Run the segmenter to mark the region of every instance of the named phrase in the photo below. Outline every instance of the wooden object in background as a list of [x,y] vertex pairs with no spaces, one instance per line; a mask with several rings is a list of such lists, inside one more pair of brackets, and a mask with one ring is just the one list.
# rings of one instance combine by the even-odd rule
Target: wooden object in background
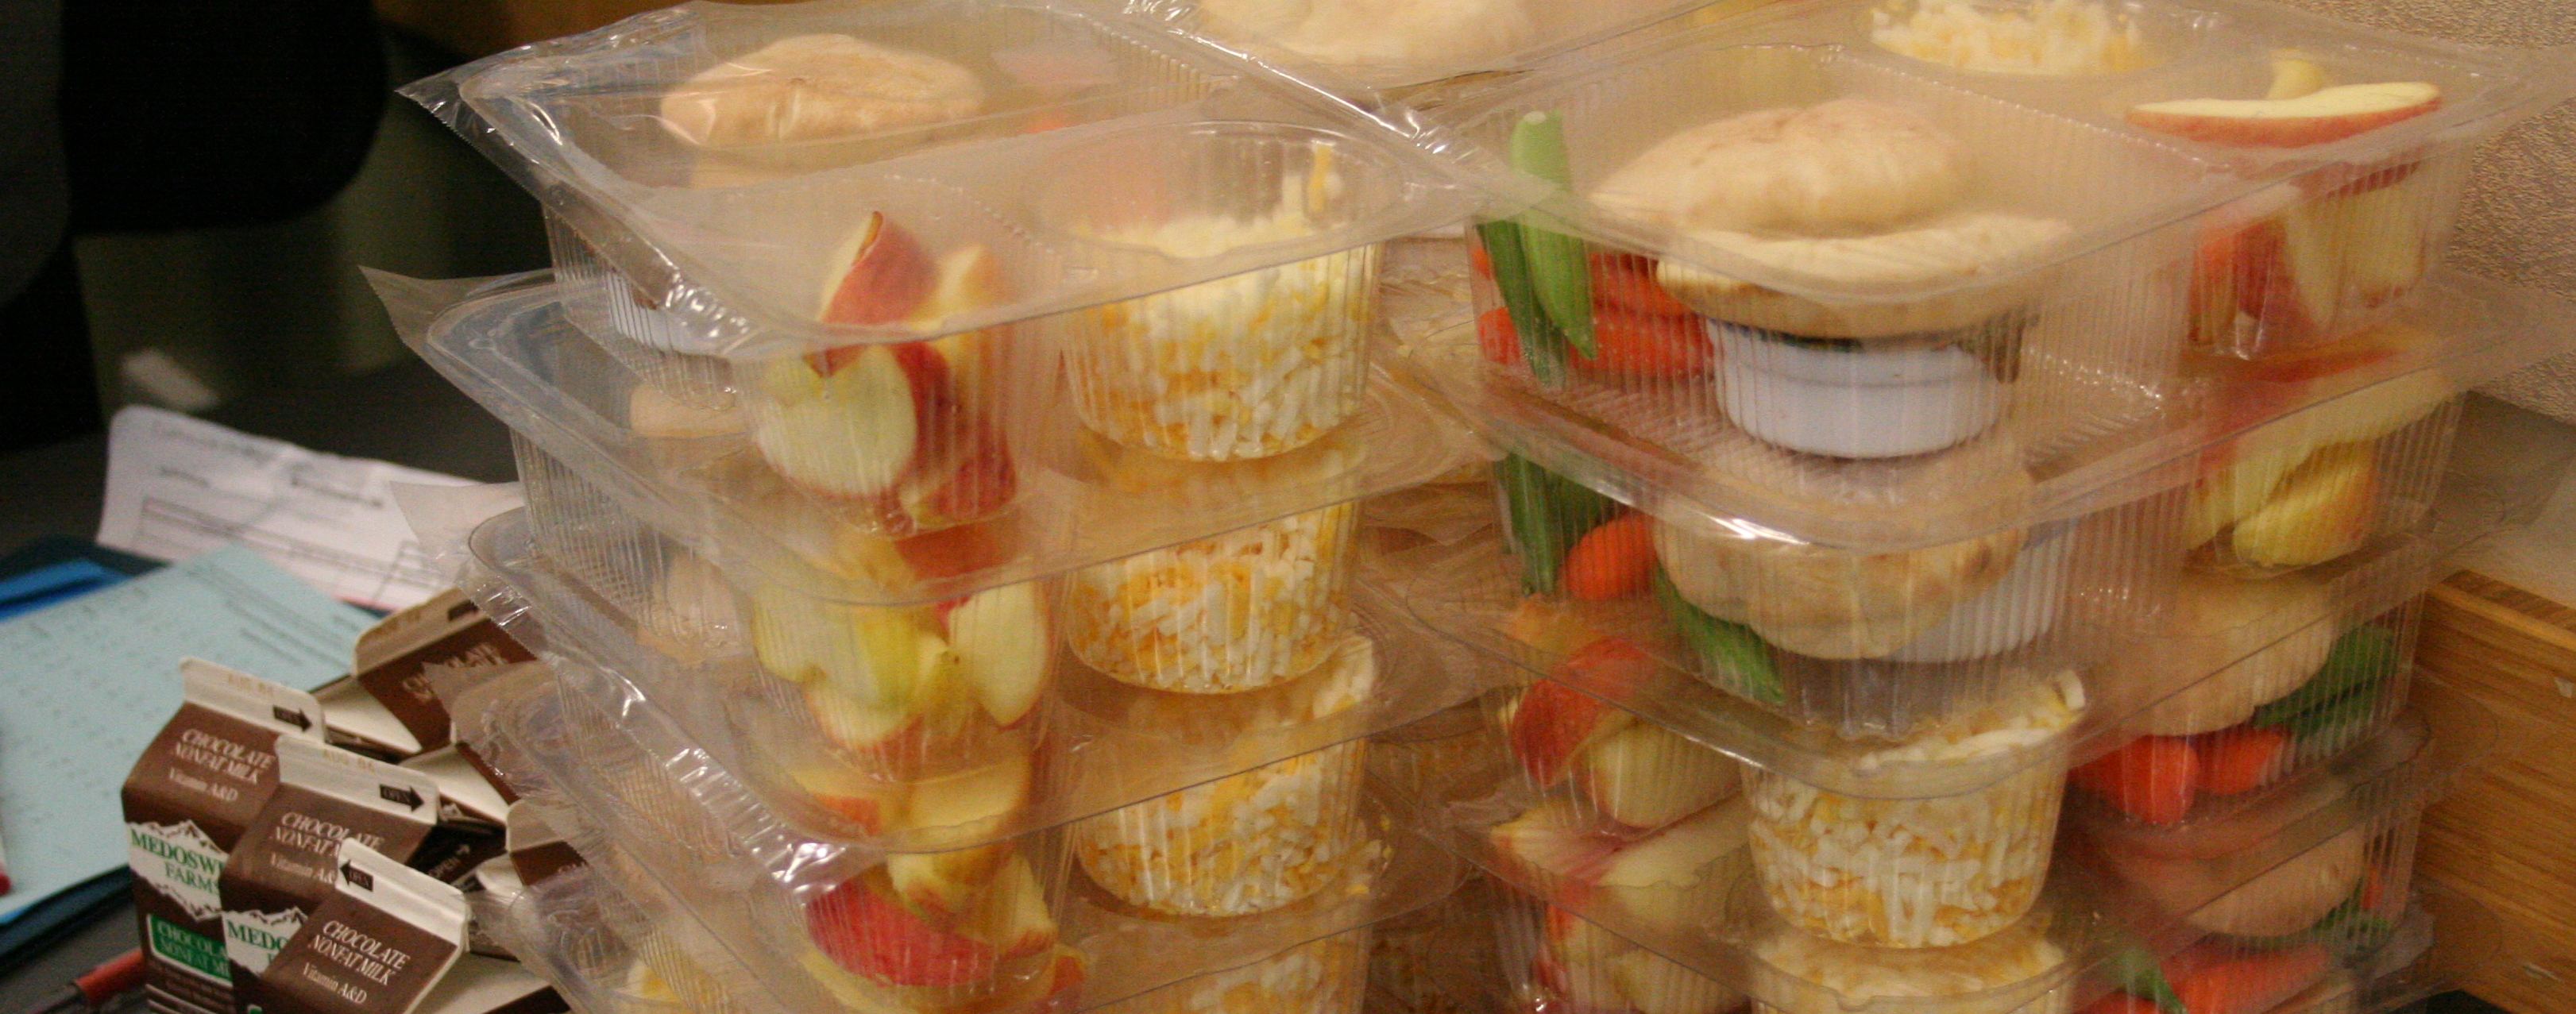
[[[2503,953],[2490,956],[2463,984],[2471,993],[2519,1014],[2561,1014],[2576,1010],[2576,609],[2469,570],[2438,584],[2428,597],[2418,659],[2424,673],[2471,697],[2497,716],[2499,751],[2429,811],[2421,853],[2421,870],[2490,909],[2502,924]],[[2479,964],[2455,960],[2454,968]]]

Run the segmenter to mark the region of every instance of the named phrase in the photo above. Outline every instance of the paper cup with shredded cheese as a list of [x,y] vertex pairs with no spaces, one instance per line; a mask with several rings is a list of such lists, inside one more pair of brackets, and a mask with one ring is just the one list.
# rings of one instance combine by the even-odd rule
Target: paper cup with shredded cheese
[[1093,883],[1128,904],[1157,913],[1191,916],[1242,916],[1268,911],[1305,899],[1346,875],[1367,841],[1360,815],[1361,778],[1366,741],[1350,741],[1079,821],[1072,828],[1073,849]]
[[[1264,457],[1293,450],[1323,436],[1357,412],[1365,389],[1365,339],[1375,320],[1380,247],[1362,243],[1057,317],[1079,415],[1087,426],[1119,443],[1176,458],[1217,461]],[[1277,124],[1214,123],[1173,130],[1146,130],[1104,139],[1094,148],[1063,159],[1051,184],[1065,198],[1046,205],[1067,210],[1051,223],[1088,240],[1180,262],[1222,257],[1257,248],[1329,244],[1362,204],[1385,197],[1374,177],[1385,169],[1351,156],[1330,135]],[[1141,172],[1155,175],[1152,199],[1114,199]]]
[[1323,660],[1344,628],[1344,588],[1358,507],[1346,503],[1084,569],[1067,581],[1065,614],[1069,643],[1086,664],[1121,681],[1149,688],[1189,693],[1231,693],[1261,688],[1309,671]]
[[2071,1009],[2074,984],[2067,950],[2048,937],[2046,918],[2034,914],[1974,943],[1950,947],[1896,950],[1836,942],[1786,928],[1778,928],[1750,948],[1755,1014],[1837,1014],[1876,1006],[1878,1001],[1897,1001],[1907,1010],[1953,1014],[2064,1014]]
[[[1839,758],[1852,783],[1886,783],[1886,792],[1862,796],[1827,790],[1781,772],[1756,770],[1748,776],[1752,854],[1765,893],[1781,919],[1792,927],[1833,941],[1886,948],[1948,947],[1975,942],[2015,924],[2035,904],[2048,868],[2067,768],[2068,734],[2084,710],[2081,685],[2069,673],[2035,688],[2033,692],[1902,743],[1857,746]],[[1907,797],[1901,773],[1905,767],[2020,754],[2011,774],[1983,787],[1950,796]]]

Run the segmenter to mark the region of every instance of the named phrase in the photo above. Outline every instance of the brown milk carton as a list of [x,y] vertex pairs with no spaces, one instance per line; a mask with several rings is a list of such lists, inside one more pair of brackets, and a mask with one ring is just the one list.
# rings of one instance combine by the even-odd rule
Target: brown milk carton
[[498,835],[505,824],[511,799],[460,742],[452,742],[446,746],[400,761],[401,768],[416,772],[433,780],[440,791],[439,821],[444,824],[480,827]]
[[343,840],[356,840],[397,861],[409,861],[433,835],[440,806],[437,785],[425,775],[319,743],[290,739],[278,743],[278,786],[233,849],[220,881],[225,947],[230,961],[236,1011],[260,1005],[258,976],[316,906],[329,897],[336,883],[338,847]]
[[324,689],[325,702],[334,712],[333,740],[353,749],[400,759],[443,747],[450,741],[451,725],[447,711],[433,691],[427,671],[433,668],[478,668],[533,660],[533,654],[513,640],[460,591],[450,589],[420,604],[387,617],[361,637],[355,649],[350,677]]
[[523,802],[512,807],[509,814],[507,833],[508,856],[522,887],[535,887],[572,868],[587,865],[587,859],[569,843],[565,836],[546,821],[536,807]]
[[319,743],[323,727],[322,709],[311,695],[207,662],[188,658],[179,665],[184,704],[146,748],[121,789],[140,934],[146,959],[146,998],[154,1010],[168,1014],[232,1014],[232,985],[221,917],[220,878],[232,850],[277,785],[278,743],[285,740]]
[[343,840],[335,857],[336,886],[277,954],[262,977],[261,1003],[246,1009],[252,1014],[412,1014],[465,951],[469,918],[463,892],[385,856],[355,840]]
[[515,960],[516,956],[486,922],[504,918],[524,893],[524,886],[507,854],[484,861],[471,874],[455,883],[465,893],[476,917],[470,929],[469,949],[472,954]]

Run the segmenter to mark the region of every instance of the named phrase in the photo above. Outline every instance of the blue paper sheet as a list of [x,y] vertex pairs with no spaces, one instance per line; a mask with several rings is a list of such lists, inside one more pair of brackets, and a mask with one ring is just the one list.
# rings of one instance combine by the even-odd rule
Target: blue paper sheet
[[247,549],[230,545],[136,579],[0,622],[0,744],[0,836],[17,889],[0,898],[0,925],[39,899],[125,863],[119,787],[142,750],[181,702],[177,662],[192,655],[308,691],[346,672],[356,639],[373,621],[369,614],[326,597]]

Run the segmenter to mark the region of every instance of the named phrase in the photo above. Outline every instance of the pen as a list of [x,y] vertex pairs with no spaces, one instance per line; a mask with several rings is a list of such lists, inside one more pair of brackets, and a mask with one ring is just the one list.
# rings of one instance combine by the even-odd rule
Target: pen
[[97,966],[51,996],[26,1010],[23,1014],[63,1014],[97,1009],[113,998],[140,985],[144,966],[143,952],[137,948]]

